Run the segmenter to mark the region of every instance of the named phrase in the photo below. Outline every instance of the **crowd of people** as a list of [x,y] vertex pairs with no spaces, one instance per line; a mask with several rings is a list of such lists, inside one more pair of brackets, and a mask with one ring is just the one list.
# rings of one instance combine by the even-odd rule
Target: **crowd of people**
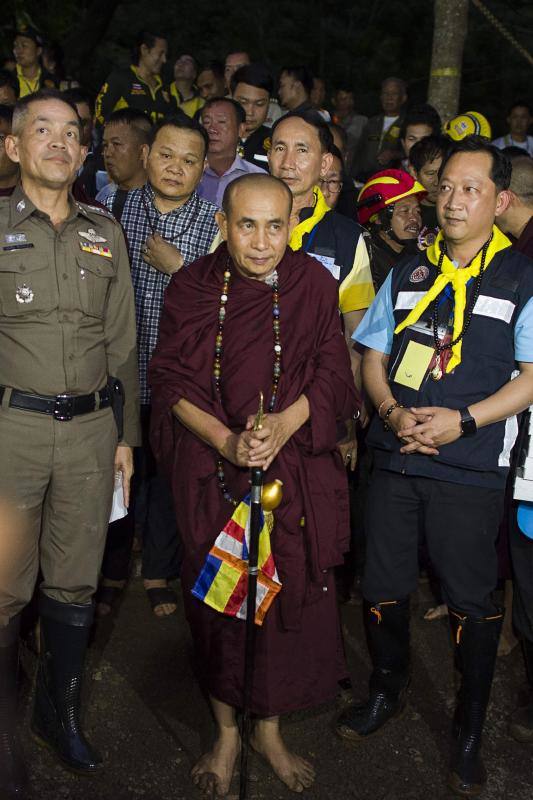
[[[324,80],[302,65],[283,66],[276,72],[241,51],[200,65],[192,53],[177,54],[170,85],[161,77],[170,44],[162,34],[142,31],[135,44],[131,66],[111,72],[96,98],[64,73],[59,49],[46,45],[38,31],[26,26],[14,36],[13,55],[0,71],[0,416],[2,532],[0,567],[0,793],[23,797],[28,778],[17,738],[17,670],[22,613],[36,593],[41,642],[31,729],[68,767],[89,775],[104,764],[79,725],[83,668],[93,618],[112,614],[129,578],[133,550],[140,552],[145,593],[156,618],[172,615],[179,604],[171,581],[179,577],[202,684],[208,694],[216,724],[216,742],[192,770],[193,781],[207,797],[228,794],[241,742],[238,721],[243,698],[245,624],[238,617],[246,602],[247,578],[235,549],[248,530],[242,509],[252,467],[283,483],[283,499],[271,526],[268,587],[282,584],[257,632],[251,707],[254,717],[253,744],[288,788],[301,793],[314,779],[314,766],[288,749],[282,737],[280,715],[330,700],[350,688],[336,599],[361,603],[372,662],[368,701],[345,708],[335,726],[340,738],[359,744],[403,713],[410,673],[409,602],[423,570],[433,581],[436,604],[429,616],[449,615],[456,668],[461,676],[453,727],[448,785],[458,796],[475,796],[487,782],[480,745],[500,638],[510,649],[520,638],[533,693],[533,545],[514,494],[514,480],[528,455],[529,407],[533,402],[533,148],[531,107],[519,98],[509,105],[506,134],[494,140],[486,116],[472,110],[445,121],[429,103],[410,103],[407,82],[395,76],[383,79],[376,116],[358,114],[353,88],[338,85],[329,98]],[[510,733],[518,741],[533,742],[533,698],[511,716]],[[114,493],[123,496],[123,515],[109,523]],[[495,594],[499,580],[506,582],[505,610]]]

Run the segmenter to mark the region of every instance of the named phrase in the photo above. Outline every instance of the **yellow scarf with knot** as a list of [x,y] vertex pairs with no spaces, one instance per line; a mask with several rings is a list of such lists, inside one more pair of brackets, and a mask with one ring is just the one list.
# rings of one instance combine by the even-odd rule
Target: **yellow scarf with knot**
[[[457,268],[447,255],[444,256],[440,273],[431,287],[403,321],[396,328],[393,333],[397,334],[418,321],[423,313],[445,288],[450,283],[454,293],[454,315],[452,341],[460,335],[463,328],[467,293],[467,284],[470,279],[478,276],[480,272],[483,247],[476,255],[468,267],[462,268]],[[487,249],[485,261],[485,269],[487,269],[496,253],[510,246],[511,242],[497,227],[493,225],[492,238]],[[462,339],[452,346],[452,354],[446,366],[446,373],[450,372],[461,363]],[[434,243],[426,252],[429,259],[434,265],[438,265],[441,252],[441,244],[443,240],[443,234],[441,230]]]
[[293,230],[289,239],[289,246],[294,251],[300,250],[302,247],[304,235],[310,233],[313,229],[331,209],[327,204],[325,199],[319,187],[315,186],[313,191],[315,202],[312,216],[299,223]]

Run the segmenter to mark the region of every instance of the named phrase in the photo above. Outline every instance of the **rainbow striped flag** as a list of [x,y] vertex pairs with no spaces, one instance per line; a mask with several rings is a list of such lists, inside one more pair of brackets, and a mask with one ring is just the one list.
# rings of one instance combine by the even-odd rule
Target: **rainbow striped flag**
[[[219,612],[241,619],[246,619],[246,604],[248,588],[248,569],[250,530],[250,495],[247,495],[237,507],[231,518],[220,533],[206,558],[205,563],[192,590],[193,595]],[[257,592],[255,622],[261,626],[271,604],[282,585],[279,580],[271,550],[270,536],[274,522],[272,512],[265,512],[261,508],[261,528],[259,540]]]

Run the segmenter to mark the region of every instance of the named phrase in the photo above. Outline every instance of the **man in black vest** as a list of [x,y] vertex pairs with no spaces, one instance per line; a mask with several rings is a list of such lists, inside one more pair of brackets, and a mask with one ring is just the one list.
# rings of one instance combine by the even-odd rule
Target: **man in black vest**
[[[366,527],[368,541],[364,580],[365,615],[373,664],[368,703],[350,708],[339,720],[336,732],[352,741],[363,741],[403,711],[409,676],[409,595],[417,588],[419,529],[423,526],[431,559],[441,578],[444,600],[449,607],[456,662],[462,677],[453,729],[454,745],[448,784],[457,795],[470,796],[480,793],[487,778],[480,754],[482,732],[491,686],[503,613],[491,599],[497,580],[497,559],[494,545],[501,516],[510,451],[516,434],[515,415],[530,404],[533,393],[533,275],[528,258],[510,249],[510,242],[493,223],[508,207],[511,167],[506,157],[480,137],[471,136],[455,144],[441,168],[436,210],[442,230],[431,248],[393,269],[354,337],[364,346],[363,373],[365,391],[377,410],[366,441],[374,449],[374,470],[368,496]],[[518,376],[510,380],[518,362]]]
[[246,160],[264,169],[268,169],[268,150],[270,146],[270,128],[265,125],[274,83],[272,76],[264,65],[257,63],[240,67],[232,76],[230,81],[231,95],[242,107],[246,113],[245,134],[241,139],[238,153]]

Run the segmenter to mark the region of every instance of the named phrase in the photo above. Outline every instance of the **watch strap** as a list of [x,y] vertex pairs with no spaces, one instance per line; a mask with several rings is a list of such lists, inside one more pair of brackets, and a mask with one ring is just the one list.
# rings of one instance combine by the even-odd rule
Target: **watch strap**
[[472,416],[467,407],[459,410],[460,415],[460,419],[461,431],[463,436],[473,436],[477,431],[477,427],[475,419]]

